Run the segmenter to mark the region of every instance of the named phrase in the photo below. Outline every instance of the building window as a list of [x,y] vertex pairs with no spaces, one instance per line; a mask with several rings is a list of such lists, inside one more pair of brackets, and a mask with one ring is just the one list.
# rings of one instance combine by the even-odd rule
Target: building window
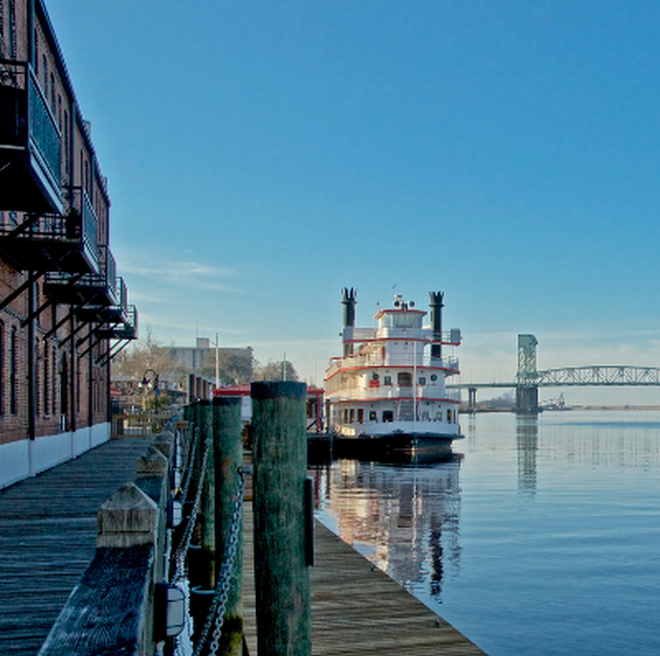
[[68,362],[65,354],[62,355],[60,374],[60,414],[66,417],[68,406]]
[[4,0],[0,0],[0,55],[4,54],[3,53],[4,41],[4,15],[5,11]]
[[50,414],[50,383],[51,385],[50,376],[50,355],[47,341],[44,340],[43,377],[43,405],[44,415],[46,416]]
[[17,55],[17,41],[16,18],[15,0],[9,0],[9,55],[10,59],[16,59]]
[[51,388],[52,392],[51,399],[51,405],[52,415],[56,415],[57,403],[57,369],[56,364],[57,360],[56,353],[56,349],[57,348],[53,347],[51,353]]
[[76,414],[80,414],[80,407],[81,385],[81,378],[80,365],[76,361],[75,366],[76,370],[75,375],[75,398]]
[[54,113],[56,108],[55,103],[55,79],[53,73],[51,73],[50,76],[50,101],[51,109]]
[[43,84],[44,90],[46,97],[48,92],[48,68],[47,59],[45,54],[43,54],[42,57],[43,81],[44,80]]
[[10,395],[9,406],[10,414],[17,414],[17,403],[18,391],[17,386],[18,382],[17,371],[18,361],[17,346],[17,330],[15,326],[12,325],[10,341],[10,352],[9,375]]
[[67,174],[70,174],[70,159],[69,136],[69,126],[68,113],[65,109],[64,114],[64,124],[63,128],[64,136],[64,148],[65,170]]
[[5,369],[4,354],[4,323],[0,321],[0,416],[4,415],[4,373]]
[[40,389],[39,366],[40,353],[39,346],[39,341],[37,337],[35,337],[34,346],[34,365],[33,369],[35,377],[33,391],[34,389],[34,410],[35,416],[39,416],[40,412],[40,395],[41,389]]

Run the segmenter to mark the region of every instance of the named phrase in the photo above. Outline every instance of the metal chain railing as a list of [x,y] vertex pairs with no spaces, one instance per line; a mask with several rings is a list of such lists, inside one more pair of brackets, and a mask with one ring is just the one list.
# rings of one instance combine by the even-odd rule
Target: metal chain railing
[[194,467],[194,462],[197,444],[199,437],[200,430],[198,426],[195,426],[192,440],[187,451],[184,465],[181,466],[185,476],[180,496],[181,501],[184,502],[187,500],[189,487],[192,479],[192,474]]
[[207,438],[200,468],[199,480],[192,509],[180,543],[173,558],[175,565],[175,570],[172,582],[176,582],[182,579],[185,575],[185,560],[190,544],[194,530],[196,518],[199,508],[208,461],[212,442],[212,438]]
[[225,611],[239,542],[244,492],[246,476],[252,472],[252,468],[248,466],[240,466],[238,470],[239,478],[238,490],[235,498],[231,525],[222,565],[216,586],[213,600],[203,629],[194,652],[194,656],[200,656],[208,640],[210,629],[214,627],[209,649],[207,656],[215,656],[219,647],[219,642],[221,637]]

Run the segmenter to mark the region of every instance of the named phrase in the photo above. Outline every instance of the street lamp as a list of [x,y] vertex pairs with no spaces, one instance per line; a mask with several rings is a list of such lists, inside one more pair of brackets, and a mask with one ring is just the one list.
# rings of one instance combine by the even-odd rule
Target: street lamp
[[154,389],[155,397],[154,410],[156,410],[158,395],[159,397],[159,376],[153,369],[147,368],[144,373],[142,381],[138,385],[143,391],[143,411],[146,411],[146,397],[149,386]]

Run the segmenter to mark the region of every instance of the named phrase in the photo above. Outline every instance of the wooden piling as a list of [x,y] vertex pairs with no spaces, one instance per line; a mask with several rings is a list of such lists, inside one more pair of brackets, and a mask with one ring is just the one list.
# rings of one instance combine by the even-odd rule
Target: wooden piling
[[[225,559],[232,527],[235,501],[240,479],[239,469],[243,460],[241,436],[242,432],[241,409],[241,399],[237,397],[216,397],[213,401],[213,427],[216,481],[215,486],[215,541],[219,559],[218,574]],[[225,611],[221,642],[218,654],[225,656],[241,656],[242,649],[242,520],[238,535],[237,554],[234,561]]]
[[309,572],[306,561],[305,483],[306,475],[306,439],[305,422],[306,384],[293,382],[252,382],[254,457],[254,541],[258,639],[258,656],[311,656],[310,594]]
[[215,519],[215,480],[213,446],[213,419],[211,402],[207,400],[201,400],[196,403],[195,413],[199,432],[199,446],[201,454],[206,447],[207,439],[211,439],[210,453],[206,462],[201,503],[199,515],[199,545],[200,549],[191,551],[189,557],[195,558],[196,562],[189,567],[191,590],[191,612],[195,629],[193,640],[197,638],[206,621],[216,582],[217,571],[216,558]]

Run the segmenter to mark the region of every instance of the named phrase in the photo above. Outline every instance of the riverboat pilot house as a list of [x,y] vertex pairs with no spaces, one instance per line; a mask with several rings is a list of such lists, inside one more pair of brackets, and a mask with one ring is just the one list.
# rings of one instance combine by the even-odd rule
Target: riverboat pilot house
[[43,0],[0,0],[0,488],[65,460],[109,438],[109,360],[138,333],[136,307],[128,305],[126,285],[117,273],[109,241],[110,198],[92,143],[90,125],[82,117],[60,48]]

